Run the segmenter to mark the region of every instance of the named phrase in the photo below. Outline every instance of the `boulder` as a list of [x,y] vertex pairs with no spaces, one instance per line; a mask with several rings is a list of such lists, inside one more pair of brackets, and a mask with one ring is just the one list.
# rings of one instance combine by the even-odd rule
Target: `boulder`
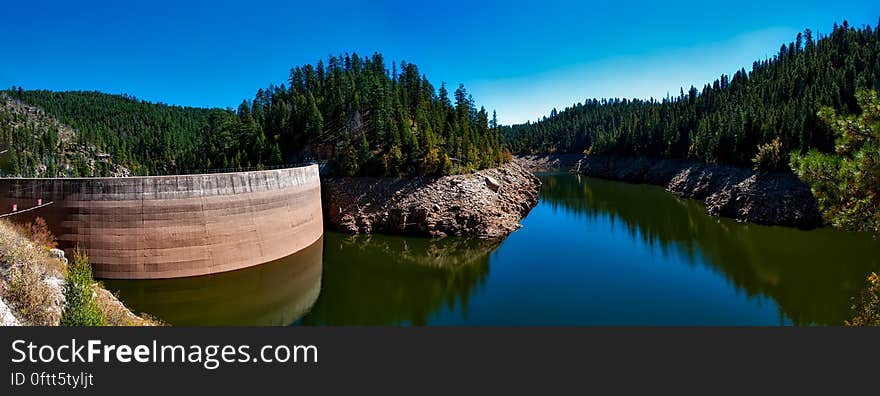
[[49,250],[49,255],[54,258],[56,258],[65,264],[69,263],[68,262],[68,261],[63,250],[55,248]]
[[55,248],[49,250],[49,252],[50,256],[61,259],[65,258],[65,254],[63,250]]
[[494,192],[498,192],[499,188],[500,190],[500,185],[497,180],[490,176],[486,176],[485,175],[484,180],[489,189],[493,191]]

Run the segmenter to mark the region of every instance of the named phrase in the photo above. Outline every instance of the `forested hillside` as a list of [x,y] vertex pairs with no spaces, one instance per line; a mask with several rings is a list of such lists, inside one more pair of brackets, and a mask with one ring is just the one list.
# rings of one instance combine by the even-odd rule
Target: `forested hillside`
[[[310,160],[332,160],[338,174],[383,176],[449,174],[492,167],[509,160],[510,154],[503,146],[500,127],[485,109],[476,107],[472,98],[461,84],[455,91],[453,103],[443,83],[437,91],[413,63],[392,64],[389,71],[380,53],[367,58],[347,54],[309,65],[292,68],[287,83],[258,90],[254,99],[243,101],[236,110],[206,109],[151,103],[127,96],[88,92],[29,91],[14,87],[2,92],[5,101],[20,102],[39,108],[74,130],[71,137],[78,144],[108,155],[135,174],[164,174],[203,169],[258,167]],[[4,169],[6,173],[33,176],[56,175],[53,166],[61,161],[58,152],[45,148],[57,146],[54,128],[32,127],[43,122],[6,113],[0,114],[1,146],[13,148]],[[59,175],[106,176],[114,173],[106,167],[81,167]]]
[[[551,114],[539,122],[505,127],[505,140],[513,152],[521,153],[583,152],[694,159],[707,162],[751,166],[761,144],[783,153],[804,153],[813,148],[827,153],[833,149],[835,133],[817,114],[824,105],[843,114],[859,113],[855,92],[861,88],[870,89],[880,87],[880,27],[853,28],[845,21],[827,36],[815,37],[809,29],[797,35],[794,41],[783,45],[774,58],[754,62],[751,71],[739,70],[732,77],[725,75],[700,89],[681,90],[678,96],[659,100],[593,99]],[[758,162],[763,165],[785,167],[787,160]]]
[[72,127],[59,121],[42,109],[11,98],[0,91],[0,175],[5,176],[41,177],[102,175],[109,176],[127,176],[131,171],[117,163],[117,159],[91,144],[86,144]]
[[287,86],[272,86],[258,91],[253,101],[241,103],[238,112],[239,118],[254,119],[255,128],[263,131],[269,139],[280,143],[283,153],[309,157],[337,159],[337,170],[342,174],[399,175],[422,174],[448,174],[496,166],[511,157],[503,145],[500,129],[493,113],[491,119],[485,108],[478,108],[462,84],[455,90],[451,101],[445,84],[441,84],[438,91],[412,62],[391,63],[390,71],[379,53],[363,59],[356,54],[329,57],[326,65],[321,61],[316,64],[293,68],[290,73]]

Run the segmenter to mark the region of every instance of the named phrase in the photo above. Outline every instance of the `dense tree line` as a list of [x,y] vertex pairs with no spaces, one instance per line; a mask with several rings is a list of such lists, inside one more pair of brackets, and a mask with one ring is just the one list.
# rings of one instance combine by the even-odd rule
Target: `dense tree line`
[[[145,175],[174,173],[183,170],[253,166],[270,163],[274,147],[265,142],[230,110],[193,108],[146,102],[126,95],[111,95],[98,92],[73,92],[31,91],[13,88],[4,92],[9,97],[40,108],[60,122],[72,126],[76,131],[72,144],[81,147],[94,147],[96,152],[109,154],[115,162],[128,168],[135,174]],[[48,142],[44,145],[34,144],[33,140],[46,140],[44,130],[52,131],[51,122],[26,117],[15,115],[25,125],[34,125],[27,129],[15,128],[18,132],[4,140],[18,149],[13,155],[31,157],[45,164],[57,163],[63,153],[39,150],[51,150],[55,145]],[[91,176],[86,167],[77,167],[76,176]],[[92,170],[95,176],[107,176],[107,169]],[[7,129],[13,129],[8,122],[0,122]],[[20,166],[23,172],[27,173],[28,166]],[[280,156],[275,156],[275,162],[281,162]]]
[[694,87],[662,100],[592,99],[552,114],[538,122],[506,127],[504,133],[509,148],[517,153],[589,152],[693,159],[707,162],[751,166],[754,160],[762,167],[788,163],[785,157],[778,161],[755,158],[762,146],[764,153],[781,152],[786,156],[788,152],[804,153],[812,149],[827,152],[833,150],[834,132],[817,114],[819,109],[826,106],[841,113],[859,112],[855,91],[880,87],[880,27],[853,28],[845,21],[828,35],[816,38],[809,29],[797,35],[795,41],[783,45],[772,59],[754,62],[751,71],[739,70],[732,77],[725,75],[700,89]]
[[39,176],[35,171],[43,164],[52,175],[57,172],[58,159],[55,150],[59,141],[59,129],[53,125],[36,122],[29,122],[25,116],[11,111],[4,106],[0,106],[0,151],[4,151],[0,156],[0,173],[28,177]]
[[[338,174],[391,176],[451,174],[496,166],[509,160],[494,113],[490,116],[484,108],[477,108],[464,86],[460,84],[451,98],[444,83],[437,91],[415,64],[404,62],[387,67],[379,53],[363,59],[356,54],[329,57],[326,62],[292,68],[287,83],[258,90],[253,100],[245,100],[235,109],[206,109],[151,103],[123,95],[112,95],[95,92],[61,92],[25,90],[15,87],[3,92],[6,96],[41,108],[62,122],[75,128],[77,143],[111,155],[118,164],[128,167],[134,174],[163,174],[202,169],[257,167],[310,160],[331,160]],[[55,139],[32,130],[17,129],[12,137],[12,122],[0,119],[9,131],[4,141],[17,147],[19,169],[31,169],[32,162],[55,163]],[[38,144],[34,140],[50,140]]]
[[496,166],[510,159],[510,155],[503,145],[500,128],[493,111],[491,118],[485,109],[477,107],[463,85],[458,86],[451,100],[444,82],[437,91],[413,62],[392,63],[390,71],[381,55],[377,53],[363,58],[355,54],[329,57],[326,62],[292,68],[287,84],[260,89],[253,100],[243,102],[239,107],[238,115],[252,118],[269,139],[279,143],[285,154],[300,158],[335,159],[338,173],[348,175],[419,175],[456,173]]

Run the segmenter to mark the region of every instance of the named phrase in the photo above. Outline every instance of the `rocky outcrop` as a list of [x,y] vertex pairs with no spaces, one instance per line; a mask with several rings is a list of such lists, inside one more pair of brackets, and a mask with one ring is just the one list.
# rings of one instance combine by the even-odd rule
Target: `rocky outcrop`
[[645,183],[659,185],[680,196],[704,201],[708,214],[733,218],[742,221],[771,225],[780,225],[809,228],[822,224],[816,201],[808,186],[791,173],[779,172],[764,173],[736,167],[713,165],[681,160],[638,158],[602,155],[590,155],[581,159],[575,166],[573,170],[584,175],[636,183]]
[[473,236],[483,238],[494,238],[504,236],[520,227],[520,220],[537,204],[540,181],[518,162],[514,161],[497,168],[480,171],[472,174],[435,177],[401,178],[394,179],[361,177],[351,178],[329,178],[323,181],[325,212],[328,225],[334,229],[350,233],[383,233],[428,236]]
[[572,168],[583,156],[582,154],[568,153],[562,154],[553,154],[531,155],[517,156],[517,161],[531,171],[536,172],[542,172],[562,170],[567,170]]
[[20,326],[21,322],[17,319],[13,313],[11,308],[8,307],[0,296],[0,326]]

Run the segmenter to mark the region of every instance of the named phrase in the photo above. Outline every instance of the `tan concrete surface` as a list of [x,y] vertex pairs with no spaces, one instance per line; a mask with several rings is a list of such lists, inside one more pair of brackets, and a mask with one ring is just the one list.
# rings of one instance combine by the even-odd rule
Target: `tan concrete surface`
[[38,199],[55,202],[22,215],[22,220],[39,216],[45,219],[62,247],[68,249],[78,246],[86,250],[91,260],[95,276],[99,278],[132,279],[169,278],[209,274],[249,267],[285,257],[313,244],[323,234],[320,183],[317,165],[303,167],[264,171],[215,174],[119,178],[21,179],[0,179],[0,213],[10,212],[13,202],[21,210],[36,206]]

